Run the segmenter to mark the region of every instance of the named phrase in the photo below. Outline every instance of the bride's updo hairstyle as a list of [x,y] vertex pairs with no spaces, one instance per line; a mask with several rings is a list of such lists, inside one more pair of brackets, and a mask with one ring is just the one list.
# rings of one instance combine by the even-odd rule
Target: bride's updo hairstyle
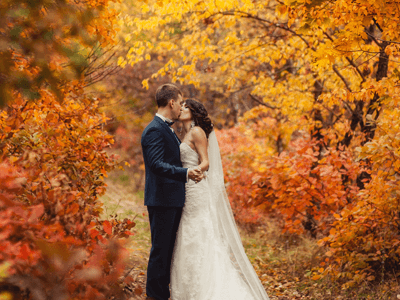
[[211,120],[208,115],[207,111],[202,103],[192,99],[187,99],[185,102],[186,106],[190,109],[195,125],[200,127],[205,131],[207,138],[208,138],[213,129],[213,125]]

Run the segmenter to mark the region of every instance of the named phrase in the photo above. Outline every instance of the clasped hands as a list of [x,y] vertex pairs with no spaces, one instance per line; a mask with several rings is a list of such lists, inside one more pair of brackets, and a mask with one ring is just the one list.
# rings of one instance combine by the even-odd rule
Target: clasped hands
[[188,169],[188,178],[196,182],[197,183],[199,182],[205,177],[200,167],[198,166],[196,167],[192,167]]

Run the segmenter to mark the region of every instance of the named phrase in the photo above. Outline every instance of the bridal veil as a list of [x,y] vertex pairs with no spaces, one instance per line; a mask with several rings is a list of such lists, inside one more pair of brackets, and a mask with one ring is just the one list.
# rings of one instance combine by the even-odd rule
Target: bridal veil
[[208,155],[209,153],[209,168],[207,178],[212,198],[210,210],[211,212],[213,225],[224,244],[228,247],[231,262],[248,287],[255,300],[270,300],[244,250],[241,240],[233,215],[228,197],[224,185],[224,177],[219,146],[215,133],[213,130],[209,136]]

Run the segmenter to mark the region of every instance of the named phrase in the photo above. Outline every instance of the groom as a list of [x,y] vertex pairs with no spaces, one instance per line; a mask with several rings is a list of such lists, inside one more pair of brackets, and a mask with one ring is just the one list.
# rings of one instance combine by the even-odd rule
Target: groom
[[162,300],[168,300],[170,296],[169,286],[170,282],[170,271],[172,255],[177,231],[179,224],[185,199],[185,183],[189,179],[198,182],[204,177],[199,169],[183,168],[180,158],[180,141],[171,127],[173,121],[178,119],[182,111],[183,100],[181,91],[174,84],[164,84],[157,89],[155,98],[158,106],[158,112],[151,123],[144,130],[141,141],[146,173],[145,194],[145,205],[147,206],[150,224],[152,246],[148,264],[146,289],[147,299]]

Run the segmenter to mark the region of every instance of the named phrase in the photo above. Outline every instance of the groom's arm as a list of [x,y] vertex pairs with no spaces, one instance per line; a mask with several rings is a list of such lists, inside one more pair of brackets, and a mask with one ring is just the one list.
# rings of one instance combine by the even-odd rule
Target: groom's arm
[[159,176],[183,182],[186,182],[188,172],[188,168],[177,167],[170,164],[164,161],[165,145],[163,136],[161,132],[155,128],[150,129],[142,139],[142,146],[143,154],[146,155],[149,165],[150,170],[155,174]]

